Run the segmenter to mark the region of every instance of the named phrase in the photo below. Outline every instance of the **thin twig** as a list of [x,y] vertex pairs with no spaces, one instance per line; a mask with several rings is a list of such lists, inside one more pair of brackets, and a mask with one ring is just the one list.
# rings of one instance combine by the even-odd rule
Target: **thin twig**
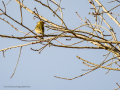
[[15,73],[19,60],[21,53],[22,47],[20,47],[20,52],[17,62],[16,66],[12,75],[10,78],[11,79]]

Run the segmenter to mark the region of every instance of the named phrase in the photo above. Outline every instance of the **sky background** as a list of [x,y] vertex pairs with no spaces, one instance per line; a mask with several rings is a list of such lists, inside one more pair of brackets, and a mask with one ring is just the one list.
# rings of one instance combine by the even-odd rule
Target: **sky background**
[[[100,64],[104,59],[103,55],[107,54],[109,52],[104,50],[81,49],[73,49],[57,47],[51,46],[52,47],[47,46],[40,54],[37,52],[31,50],[30,48],[37,49],[41,48],[44,45],[38,44],[33,44],[35,45],[31,45],[23,47],[22,48],[20,59],[15,73],[12,79],[10,79],[11,76],[14,70],[19,56],[20,50],[20,48],[15,48],[8,50],[4,53],[5,54],[5,59],[2,52],[0,52],[0,90],[5,90],[7,89],[12,90],[15,88],[16,90],[20,89],[17,87],[12,88],[12,86],[29,86],[27,89],[27,87],[23,88],[21,87],[21,89],[30,90],[112,90],[118,87],[116,84],[117,82],[120,86],[120,82],[119,77],[120,75],[118,71],[111,71],[107,74],[105,74],[108,70],[103,69],[101,68],[94,71],[79,78],[72,80],[67,80],[56,78],[53,76],[57,76],[65,78],[72,78],[80,75],[86,72],[87,71],[82,71],[82,69],[90,69],[90,68],[84,65],[80,59],[76,58],[77,55],[84,59],[97,64]],[[63,19],[69,29],[73,29],[81,25],[82,22],[75,12],[79,12],[78,13],[85,21],[85,17],[90,20],[93,25],[95,22],[94,17],[88,14],[90,12],[95,12],[89,8],[94,8],[89,4],[88,0],[62,0],[60,6],[66,9],[63,9]],[[35,7],[36,7],[40,15],[41,15],[51,21],[59,25],[61,24],[60,20],[56,17],[53,17],[53,13],[47,8],[38,3],[33,0],[24,0],[23,4],[33,11]],[[6,13],[10,16],[16,20],[20,22],[21,18],[20,17],[20,7],[18,3],[14,0],[10,0],[12,1],[7,5],[6,6]],[[1,19],[0,22],[0,34],[3,35],[7,35],[11,36],[11,35],[24,37],[23,33],[18,32],[9,25],[3,21]],[[0,36],[0,50],[9,47],[28,43],[30,42],[26,42],[15,39],[5,38],[1,38]],[[23,8],[23,24],[33,30],[39,20],[37,19],[33,20],[33,15]],[[120,41],[120,35],[119,37],[120,29],[116,24],[116,23],[109,18],[108,15],[104,15],[104,16],[106,20],[112,27],[117,34],[116,34],[119,41]],[[4,18],[8,21],[18,29],[27,33],[30,32],[4,15],[1,15],[0,18]],[[119,4],[119,3],[116,2],[107,4],[111,0],[98,0],[107,8],[105,9],[109,10]],[[61,39],[57,39],[64,44],[69,44],[74,43],[80,40],[75,39],[70,40],[72,41],[67,41],[63,38]],[[89,46],[92,44],[84,42],[86,43],[83,43],[77,45],[79,46]],[[50,2],[49,4],[52,9],[56,10],[57,7],[52,3]],[[120,14],[119,9],[120,11],[120,7],[117,7],[119,8],[113,10],[113,14],[114,13]],[[0,0],[0,7],[4,12],[4,7],[2,3],[2,0]],[[84,27],[79,29],[81,30],[92,31],[88,28]],[[45,34],[46,34],[50,33],[55,31],[48,31],[45,27]],[[42,2],[46,4],[47,0],[41,0]],[[4,0],[4,2],[6,5],[9,0]],[[103,22],[103,26],[109,29],[104,23]],[[107,59],[111,58],[112,54],[111,53]],[[113,64],[112,68],[116,68],[117,67]],[[117,17],[118,22],[120,19],[120,17]],[[58,42],[54,41],[53,40],[54,43],[59,44]],[[58,3],[59,3],[59,0],[54,0]],[[11,86],[11,88],[5,87],[7,86]],[[60,12],[57,12],[58,15],[60,15]],[[116,17],[115,14],[114,17]]]

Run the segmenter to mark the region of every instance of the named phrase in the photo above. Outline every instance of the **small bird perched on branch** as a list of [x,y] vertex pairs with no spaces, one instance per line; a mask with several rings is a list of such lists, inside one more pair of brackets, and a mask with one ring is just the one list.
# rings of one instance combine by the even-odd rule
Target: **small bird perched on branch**
[[38,34],[42,34],[43,37],[44,35],[44,22],[43,21],[39,21],[38,23],[37,21],[37,24],[35,28],[36,33]]

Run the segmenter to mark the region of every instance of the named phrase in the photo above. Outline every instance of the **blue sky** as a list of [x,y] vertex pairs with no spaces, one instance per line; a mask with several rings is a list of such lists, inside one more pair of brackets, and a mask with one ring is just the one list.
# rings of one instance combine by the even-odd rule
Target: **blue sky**
[[[86,60],[93,62],[97,64],[100,64],[104,59],[103,55],[107,54],[109,52],[104,50],[81,49],[73,49],[53,47],[53,46],[49,47],[47,46],[40,54],[37,52],[31,50],[30,48],[37,49],[41,48],[43,46],[40,44],[34,44],[32,45],[26,46],[22,48],[20,59],[15,73],[12,79],[10,79],[11,76],[14,70],[19,56],[20,50],[20,48],[14,48],[6,51],[5,53],[5,57],[4,59],[3,54],[4,53],[0,52],[0,90],[9,89],[9,90],[13,90],[13,88],[7,88],[6,86],[29,86],[29,88],[23,88],[21,89],[32,90],[86,90],[112,90],[118,87],[116,83],[120,84],[119,75],[118,71],[111,71],[107,74],[104,74],[108,71],[106,70],[101,68],[94,71],[86,75],[76,79],[70,81],[57,78],[53,76],[58,76],[66,78],[72,78],[80,75],[86,72],[87,71],[82,71],[82,69],[90,69],[90,68],[82,64],[82,61],[75,57],[77,56],[77,55]],[[64,21],[69,29],[73,29],[79,26],[83,23],[76,14],[75,12],[79,12],[78,13],[85,21],[85,17],[91,21],[91,23],[95,23],[94,17],[88,14],[90,12],[95,12],[89,8],[93,8],[89,3],[87,0],[62,0],[61,5],[62,8],[66,8],[63,11],[63,15]],[[35,7],[36,7],[40,15],[41,15],[51,21],[59,25],[61,24],[60,20],[56,17],[53,17],[53,15],[51,11],[47,8],[38,3],[33,0],[29,0],[29,4],[27,0],[24,0],[23,4],[33,11]],[[7,14],[15,19],[20,22],[20,11],[18,3],[13,0],[7,5],[6,6],[6,12]],[[1,20],[0,21],[0,34],[5,35],[24,36],[24,34],[18,32],[9,25],[8,24]],[[23,24],[28,27],[32,30],[35,28],[36,24],[39,20],[37,19],[33,20],[33,15],[24,9],[22,9],[23,11]],[[24,44],[29,42],[24,42],[16,39],[4,38],[0,38],[0,50],[9,47]],[[120,40],[119,38],[120,28],[107,16],[109,15],[104,15],[104,16],[109,23],[114,29],[116,33],[118,40]],[[27,33],[29,31],[19,25],[2,14],[0,17],[3,18],[8,21],[18,29]],[[119,4],[115,2],[110,4],[106,3],[110,0],[105,1],[101,0],[100,1],[106,8],[108,10]],[[68,44],[73,43],[79,41],[76,39],[72,39],[71,41],[67,41],[63,38],[64,39],[58,39],[61,43]],[[89,46],[92,44],[88,43],[82,43],[78,45],[81,46]],[[51,9],[56,10],[56,6],[50,2],[49,5],[53,8]],[[4,11],[4,7],[2,3],[2,0],[0,0],[0,8]],[[90,29],[85,27],[79,29],[83,30],[90,31]],[[113,10],[113,13],[117,13],[120,14],[118,11],[119,7],[117,9]],[[53,31],[47,31],[45,27],[45,34],[47,34]],[[4,0],[5,4],[10,0]],[[40,0],[45,3],[46,3],[47,0]],[[108,58],[108,59],[112,57],[112,53]],[[59,44],[58,42],[54,41],[52,42]],[[103,22],[103,26],[107,27]],[[59,3],[59,0],[56,0],[57,3]],[[120,17],[117,17],[118,20],[120,20]],[[113,67],[117,67],[114,64]],[[20,89],[17,87],[16,90]],[[58,14],[60,15],[59,11]]]

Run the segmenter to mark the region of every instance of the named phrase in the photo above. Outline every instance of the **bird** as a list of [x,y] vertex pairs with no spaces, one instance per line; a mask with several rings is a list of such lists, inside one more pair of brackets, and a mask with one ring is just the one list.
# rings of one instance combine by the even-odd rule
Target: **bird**
[[44,35],[44,22],[43,21],[39,21],[38,23],[37,21],[37,24],[35,28],[36,33],[38,34],[42,34],[43,37]]

